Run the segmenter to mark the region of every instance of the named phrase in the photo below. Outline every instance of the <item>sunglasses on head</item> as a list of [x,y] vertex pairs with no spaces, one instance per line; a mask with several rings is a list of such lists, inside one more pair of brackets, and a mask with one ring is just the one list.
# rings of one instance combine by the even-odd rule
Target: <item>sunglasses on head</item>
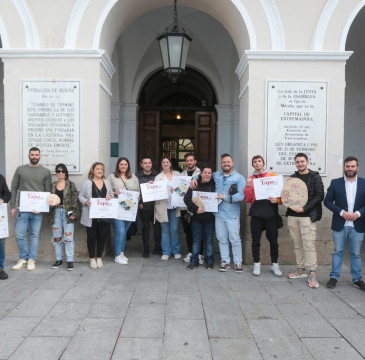
[[56,170],[56,173],[65,173],[65,171],[63,170]]

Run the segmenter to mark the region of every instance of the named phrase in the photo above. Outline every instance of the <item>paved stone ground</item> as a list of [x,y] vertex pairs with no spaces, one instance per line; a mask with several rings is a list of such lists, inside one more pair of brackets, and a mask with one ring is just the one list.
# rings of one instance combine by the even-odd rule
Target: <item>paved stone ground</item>
[[[318,289],[309,289],[306,279],[290,280],[285,276],[276,279],[269,271],[269,266],[264,266],[261,277],[252,277],[250,266],[244,266],[244,274],[237,274],[231,270],[224,274],[201,266],[195,271],[185,271],[186,264],[179,260],[160,261],[160,256],[152,256],[148,259],[141,258],[139,246],[141,241],[138,237],[127,243],[127,254],[131,263],[127,266],[114,264],[112,257],[105,257],[103,270],[90,270],[87,263],[75,263],[75,270],[69,273],[64,267],[57,270],[50,269],[51,263],[37,262],[37,270],[32,272],[8,270],[12,263],[5,263],[10,276],[8,280],[0,282],[0,359],[48,359],[97,359],[130,360],[169,359],[212,359],[216,360],[237,359],[341,359],[352,360],[365,358],[365,294],[351,285],[348,264],[343,267],[344,276],[335,290],[330,291],[324,286],[328,279],[329,266],[320,268],[318,273],[321,285]],[[286,276],[294,266],[281,266]]]

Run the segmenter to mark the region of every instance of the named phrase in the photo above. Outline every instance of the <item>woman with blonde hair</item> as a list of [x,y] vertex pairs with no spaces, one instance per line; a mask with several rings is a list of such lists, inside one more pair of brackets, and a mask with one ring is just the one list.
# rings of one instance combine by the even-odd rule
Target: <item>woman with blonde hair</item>
[[[124,157],[120,157],[117,162],[116,167],[114,172],[108,176],[108,179],[111,184],[113,193],[116,198],[120,194],[121,190],[139,191],[139,181],[137,177],[131,172],[130,168],[130,164],[128,159]],[[115,263],[127,265],[128,263],[128,258],[124,255],[124,251],[126,240],[127,232],[132,222],[118,219],[113,219],[112,224],[115,231],[114,243],[115,253]]]
[[82,185],[79,195],[79,200],[83,206],[82,208],[81,223],[82,225],[86,226],[87,234],[87,243],[90,261],[90,267],[93,269],[101,269],[103,266],[102,257],[104,249],[106,236],[107,236],[108,222],[103,219],[89,219],[89,209],[91,205],[90,198],[106,198],[106,200],[110,200],[113,194],[111,186],[108,180],[105,179],[104,172],[105,168],[103,163],[99,162],[95,162],[91,167],[88,175],[88,179]]
[[164,200],[159,200],[155,202],[155,219],[161,223],[162,237],[161,235],[162,255],[161,260],[165,261],[169,259],[170,256],[174,256],[177,259],[181,259],[180,240],[179,236],[180,208],[173,206],[171,202],[172,200],[172,186],[171,184],[173,176],[179,176],[180,172],[172,170],[172,161],[165,155],[161,160],[162,172],[156,176],[155,181],[165,181],[168,192],[168,199]]

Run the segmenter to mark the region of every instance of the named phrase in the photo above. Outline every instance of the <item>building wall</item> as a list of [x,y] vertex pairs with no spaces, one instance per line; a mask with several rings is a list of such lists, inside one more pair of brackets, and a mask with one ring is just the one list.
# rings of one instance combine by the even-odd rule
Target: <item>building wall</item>
[[[218,99],[218,149],[233,152],[237,166],[244,175],[251,174],[250,159],[252,155],[264,151],[265,115],[265,83],[266,79],[324,80],[329,82],[328,116],[328,175],[323,179],[326,187],[331,178],[340,176],[342,172],[341,164],[344,152],[355,152],[364,160],[363,148],[353,138],[359,139],[363,126],[363,106],[361,26],[354,22],[353,31],[350,27],[365,4],[364,0],[262,0],[258,1],[244,0],[181,0],[178,7],[182,25],[189,29],[194,39],[188,64],[205,75],[214,86]],[[38,79],[78,79],[82,81],[81,120],[81,174],[71,177],[80,187],[92,162],[98,160],[106,163],[108,173],[114,162],[109,156],[110,142],[119,139],[119,153],[135,159],[137,150],[136,144],[138,103],[139,92],[147,78],[161,66],[154,36],[172,21],[171,1],[167,0],[125,0],[121,1],[57,0],[31,0],[17,1],[5,0],[0,2],[0,33],[2,44],[0,52],[4,65],[5,169],[9,184],[16,168],[21,162],[21,105],[20,86],[21,80]],[[329,262],[331,238],[328,222],[330,214],[326,213],[320,227],[318,247],[323,255],[322,262]],[[346,118],[344,122],[345,67],[347,54],[343,53],[346,48],[357,52],[349,62]],[[290,250],[284,255],[283,261],[293,262],[293,258],[286,227],[280,233],[285,248]],[[242,235],[248,255],[249,237],[247,218],[243,217]],[[41,257],[49,256],[49,248],[44,244]],[[1,163],[4,163],[4,153],[0,147]],[[8,250],[16,257],[15,248]],[[243,203],[242,214],[247,210]]]

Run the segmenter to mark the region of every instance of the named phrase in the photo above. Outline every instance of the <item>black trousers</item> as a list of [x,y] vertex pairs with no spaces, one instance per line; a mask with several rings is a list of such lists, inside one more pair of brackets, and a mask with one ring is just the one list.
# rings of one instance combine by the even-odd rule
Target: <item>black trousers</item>
[[187,223],[184,217],[184,216],[187,212],[186,210],[182,210],[181,213],[181,218],[184,231],[184,232],[186,236],[186,242],[189,254],[190,253],[192,253],[193,236],[191,228],[191,224]]
[[[95,257],[101,258],[103,254],[107,232],[109,224],[105,222],[101,221],[97,219],[92,219],[92,227],[86,227],[87,233],[87,245],[90,259]],[[95,247],[96,249],[96,257],[95,255]]]
[[256,263],[260,262],[260,243],[262,232],[266,230],[266,236],[270,244],[270,251],[271,259],[272,263],[278,263],[278,226],[276,218],[272,218],[266,219],[254,216],[252,215],[250,225],[251,225],[252,245],[252,254],[254,262]]
[[140,215],[142,222],[142,237],[144,248],[145,251],[149,251],[150,247],[150,241],[149,237],[150,231],[150,225],[152,222],[153,226],[154,238],[154,250],[161,250],[161,226],[159,222],[157,220],[155,224],[153,224],[154,221],[154,210],[138,210],[140,211]]

